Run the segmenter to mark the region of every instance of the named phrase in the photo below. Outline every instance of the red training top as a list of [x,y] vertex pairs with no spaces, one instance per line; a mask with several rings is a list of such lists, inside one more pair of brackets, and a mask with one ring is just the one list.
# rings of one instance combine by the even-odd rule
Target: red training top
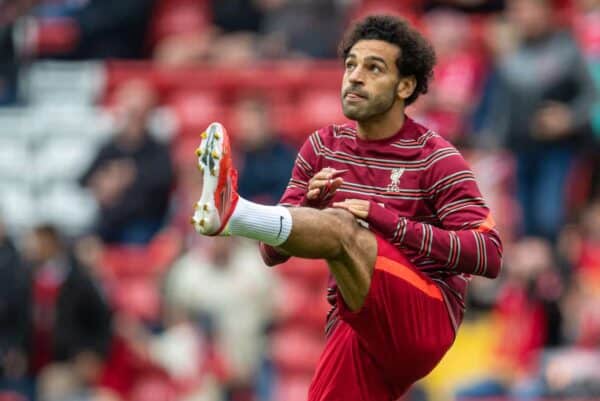
[[[280,201],[280,205],[324,207],[334,202],[352,198],[370,200],[370,208],[368,220],[370,229],[401,250],[413,264],[432,279],[441,288],[455,331],[464,316],[466,290],[472,274],[494,278],[501,268],[502,245],[491,214],[479,190],[473,173],[457,149],[439,135],[406,117],[402,129],[391,137],[382,140],[368,141],[359,138],[354,124],[332,125],[314,132],[303,145],[297,157],[290,182]],[[343,175],[344,183],[325,204],[313,205],[306,198],[308,182],[312,176],[325,167],[350,170]],[[261,243],[261,250],[266,263],[272,265],[287,260],[270,247]]]

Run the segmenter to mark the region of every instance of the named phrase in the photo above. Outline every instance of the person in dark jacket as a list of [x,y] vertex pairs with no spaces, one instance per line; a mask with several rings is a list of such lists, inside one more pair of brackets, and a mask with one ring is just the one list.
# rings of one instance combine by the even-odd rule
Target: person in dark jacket
[[22,384],[26,376],[27,364],[27,350],[29,346],[30,328],[30,302],[28,280],[28,275],[21,262],[20,257],[12,241],[0,223],[0,364],[0,388],[10,388],[17,384]]
[[280,195],[286,188],[295,157],[294,150],[288,145],[274,132],[267,104],[262,98],[249,96],[239,100],[235,107],[236,126],[240,128],[239,138],[237,142],[240,152],[240,173],[239,188],[240,194],[254,201],[275,204],[278,200]]
[[517,29],[519,39],[516,48],[503,55],[497,63],[489,117],[485,131],[491,134],[497,143],[513,151],[516,157],[518,194],[523,213],[523,234],[555,239],[565,219],[565,192],[568,176],[575,161],[581,154],[583,140],[589,131],[590,111],[596,95],[586,63],[575,42],[569,33],[557,30],[549,0],[511,0],[506,3],[509,20]]
[[24,32],[15,31],[16,36],[23,34],[27,39],[22,38],[17,41],[20,53],[36,57],[73,60],[114,58],[123,59],[142,58],[145,54],[145,36],[155,0],[89,0],[87,1],[63,1],[41,2],[28,10],[30,17]]
[[151,138],[146,129],[147,118],[156,101],[155,91],[143,81],[128,81],[117,89],[115,108],[120,129],[112,139],[99,152],[80,182],[91,189],[98,203],[100,210],[96,231],[103,241],[111,243],[147,243],[162,225],[167,210],[170,191],[173,181],[173,170],[168,148]]
[[32,334],[29,351],[31,373],[36,374],[51,363],[61,361],[73,361],[84,356],[89,359],[90,355],[100,362],[106,355],[111,342],[111,310],[99,286],[69,250],[54,227],[49,225],[43,225],[35,228],[27,237],[25,243],[25,257],[30,266],[30,278],[32,318],[30,322]]

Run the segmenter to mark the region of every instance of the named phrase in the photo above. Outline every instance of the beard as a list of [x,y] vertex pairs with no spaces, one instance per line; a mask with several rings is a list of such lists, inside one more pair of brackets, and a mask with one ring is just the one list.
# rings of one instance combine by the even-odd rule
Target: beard
[[[388,112],[395,105],[398,83],[389,91],[387,91],[376,96],[369,96],[361,101],[359,102],[348,102],[345,97],[347,92],[354,88],[351,87],[343,91],[342,100],[342,109],[345,116],[349,119],[359,122],[363,122],[371,120]],[[363,93],[361,90],[359,93]]]

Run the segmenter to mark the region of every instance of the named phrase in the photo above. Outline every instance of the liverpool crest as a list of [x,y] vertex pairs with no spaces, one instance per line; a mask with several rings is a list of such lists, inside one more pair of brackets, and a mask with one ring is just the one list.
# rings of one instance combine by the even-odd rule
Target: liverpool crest
[[390,183],[387,187],[387,191],[390,192],[400,192],[399,181],[405,169],[403,168],[394,168],[391,172],[390,179]]

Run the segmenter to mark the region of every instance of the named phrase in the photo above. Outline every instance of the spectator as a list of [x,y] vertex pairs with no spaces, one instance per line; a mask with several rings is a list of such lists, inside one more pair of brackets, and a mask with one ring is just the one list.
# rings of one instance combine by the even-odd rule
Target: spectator
[[151,360],[168,373],[171,381],[176,385],[179,393],[183,396],[195,399],[217,400],[223,400],[223,389],[222,382],[226,381],[227,375],[219,355],[205,332],[198,330],[198,326],[191,316],[190,311],[180,307],[173,307],[166,304],[163,313],[165,330],[160,335],[149,336],[148,349]]
[[294,151],[281,140],[279,135],[273,131],[268,107],[264,101],[258,98],[246,97],[239,101],[235,107],[235,125],[238,129],[236,145],[238,145],[242,162],[240,166],[239,194],[253,200],[271,204],[277,203],[287,184],[294,158]]
[[215,28],[211,25],[208,1],[186,0],[158,0],[155,7],[150,25],[150,34],[149,41],[153,50],[153,59],[161,65],[176,66],[199,62],[206,61],[212,46],[215,35]]
[[432,43],[436,51],[436,56],[438,61],[434,71],[435,77],[427,96],[420,99],[414,107],[419,119],[424,120],[425,124],[438,133],[454,142],[463,139],[468,133],[467,121],[471,112],[479,98],[481,85],[485,72],[485,59],[475,49],[471,22],[467,16],[456,11],[446,10],[436,10],[427,14],[423,20]]
[[236,32],[258,32],[263,18],[263,14],[256,0],[210,0],[213,19],[213,23],[226,34]]
[[141,81],[129,81],[117,89],[115,106],[119,130],[109,143],[102,148],[81,181],[86,186],[90,188],[96,198],[100,208],[96,231],[104,241],[111,243],[147,243],[162,225],[168,205],[168,200],[173,178],[171,162],[168,148],[151,138],[146,129],[147,119],[156,101],[156,94],[149,85]]
[[473,13],[485,13],[501,11],[505,2],[504,0],[428,0],[424,0],[424,9],[439,8],[453,8],[464,12]]
[[600,200],[592,203],[583,211],[579,224],[574,227],[565,228],[562,233],[560,242],[562,253],[571,266],[573,275],[569,296],[563,306],[568,324],[567,334],[572,342],[583,347],[597,347],[600,343]]
[[25,257],[32,267],[31,274],[32,298],[32,328],[33,336],[30,350],[31,370],[37,373],[54,361],[71,361],[86,369],[95,366],[99,367],[108,350],[111,334],[111,315],[108,305],[87,272],[69,251],[53,226],[39,226],[30,233],[26,240]]
[[27,370],[27,352],[29,344],[30,330],[29,322],[30,316],[30,302],[28,281],[28,276],[21,262],[15,246],[0,224],[0,330],[1,334],[0,339],[0,389],[9,388],[27,390],[26,376]]
[[595,96],[594,87],[589,75],[586,64],[575,43],[568,33],[557,30],[549,0],[510,0],[508,4],[508,16],[521,37],[517,48],[501,57],[497,64],[497,76],[486,131],[493,134],[500,143],[515,152],[517,163],[518,194],[523,214],[523,233],[530,235],[539,235],[552,239],[557,235],[566,214],[564,197],[569,171],[579,153],[581,137],[588,128],[590,108]]
[[563,292],[563,285],[557,273],[550,242],[539,238],[525,238],[512,248],[506,257],[506,280],[499,293],[493,313],[496,335],[494,376],[458,391],[459,399],[474,397],[500,397],[513,396],[517,399],[542,396],[544,391],[538,380],[539,364],[542,351],[548,347],[556,347],[562,344],[562,317],[559,305]]
[[21,53],[42,57],[77,59],[130,58],[139,58],[144,55],[145,35],[154,0],[89,0],[87,1],[61,1],[45,2],[34,10],[33,17],[27,26],[28,30],[23,31],[24,36],[18,41],[22,46]]
[[[0,105],[5,105],[13,103],[16,99],[17,66],[11,35],[9,27],[3,27],[0,21]],[[2,11],[0,8],[0,15]]]
[[[344,19],[344,9],[339,2],[332,0],[260,0],[259,2],[265,11],[265,15],[262,24],[262,30],[270,39],[271,44],[276,40],[282,41],[283,49],[287,49],[289,54],[315,58],[335,58],[337,41],[342,32]],[[311,34],[307,34],[306,27],[310,27]]]
[[[225,366],[231,378],[230,386],[235,393],[247,393],[251,388],[264,354],[266,344],[265,330],[271,319],[273,278],[271,272],[260,265],[256,249],[248,244],[235,242],[233,246],[230,239],[215,238],[204,242],[204,249],[197,245],[192,248],[173,265],[166,282],[166,300],[168,304],[184,309],[203,320],[204,325],[213,336],[217,352],[224,360]],[[249,261],[256,262],[254,267]]]

